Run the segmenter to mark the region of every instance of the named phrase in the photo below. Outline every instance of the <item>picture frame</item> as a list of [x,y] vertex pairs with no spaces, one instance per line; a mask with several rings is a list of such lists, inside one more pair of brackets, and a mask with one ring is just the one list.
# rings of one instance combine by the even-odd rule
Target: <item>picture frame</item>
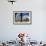
[[24,24],[32,24],[32,11],[13,11],[13,24],[21,25]]

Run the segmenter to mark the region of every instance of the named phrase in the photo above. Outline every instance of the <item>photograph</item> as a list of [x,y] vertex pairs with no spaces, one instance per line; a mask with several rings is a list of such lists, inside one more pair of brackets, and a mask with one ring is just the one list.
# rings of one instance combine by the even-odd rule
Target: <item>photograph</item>
[[16,24],[32,24],[32,11],[14,11],[13,14],[13,23]]

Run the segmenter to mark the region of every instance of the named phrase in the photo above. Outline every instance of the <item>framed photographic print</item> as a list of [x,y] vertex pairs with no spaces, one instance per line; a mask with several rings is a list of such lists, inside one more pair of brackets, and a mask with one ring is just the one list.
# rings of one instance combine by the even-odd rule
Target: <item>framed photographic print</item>
[[13,11],[13,24],[32,24],[32,11]]

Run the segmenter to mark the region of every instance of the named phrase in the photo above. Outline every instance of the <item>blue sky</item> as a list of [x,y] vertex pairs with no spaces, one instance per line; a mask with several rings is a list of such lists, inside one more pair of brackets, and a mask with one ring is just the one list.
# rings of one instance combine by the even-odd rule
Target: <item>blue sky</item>
[[29,16],[29,13],[22,13],[22,16]]
[[29,13],[20,13],[15,13],[16,15],[19,14],[21,16],[21,14],[23,15],[22,16],[27,15],[25,16],[29,16]]

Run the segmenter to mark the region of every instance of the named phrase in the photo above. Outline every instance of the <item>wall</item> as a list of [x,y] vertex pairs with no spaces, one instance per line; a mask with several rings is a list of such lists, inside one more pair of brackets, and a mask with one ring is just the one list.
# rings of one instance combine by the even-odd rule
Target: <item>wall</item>
[[[15,40],[15,38],[16,38],[18,33],[21,32],[25,32],[31,34],[31,38],[38,41],[42,40],[46,40],[45,34],[46,36],[46,31],[44,30],[46,30],[45,26],[46,28],[46,21],[45,23],[46,17],[45,19],[46,15],[45,17],[45,11],[46,11],[43,6],[45,5],[42,0],[17,0],[16,3],[13,4],[13,5],[9,2],[6,0],[0,0],[0,40],[12,40],[10,39]],[[13,11],[22,11],[20,10],[24,11],[28,10],[26,11],[32,10],[32,25],[14,25],[13,22]],[[32,9],[31,10],[31,8],[32,8]]]

